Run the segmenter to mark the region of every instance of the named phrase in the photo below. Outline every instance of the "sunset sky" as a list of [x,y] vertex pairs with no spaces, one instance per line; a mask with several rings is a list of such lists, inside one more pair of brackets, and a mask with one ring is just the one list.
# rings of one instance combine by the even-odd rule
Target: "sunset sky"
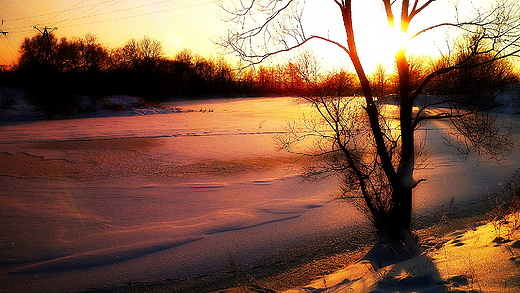
[[21,43],[25,37],[31,37],[39,33],[32,27],[59,27],[54,33],[57,37],[81,37],[88,33],[97,35],[101,43],[111,47],[117,47],[122,45],[131,38],[141,39],[145,36],[162,41],[166,55],[173,55],[184,48],[189,48],[198,54],[206,56],[218,53],[217,48],[213,45],[212,38],[219,35],[223,30],[223,25],[217,15],[217,7],[212,0],[72,0],[4,0],[0,9],[0,17],[5,21],[0,29],[10,33],[6,36],[1,36],[0,47],[0,64],[11,64],[16,57]]
[[[39,32],[32,27],[58,27],[54,34],[58,37],[81,37],[88,33],[98,36],[101,43],[111,48],[119,47],[131,38],[140,39],[146,36],[161,41],[167,56],[173,56],[182,49],[187,48],[200,55],[207,57],[218,55],[221,50],[212,42],[225,33],[227,24],[223,22],[219,16],[221,12],[213,0],[47,0],[3,0],[0,15],[3,20],[2,31],[10,33],[5,36],[0,34],[0,65],[12,65],[18,57],[18,50],[24,38],[35,36]],[[362,56],[372,67],[376,62],[391,63],[393,53],[387,50],[388,46],[393,46],[391,33],[381,28],[381,22],[385,19],[373,13],[374,3],[380,3],[375,0],[353,1],[362,10],[371,11],[356,14],[362,16],[355,20],[365,29],[357,36]],[[341,18],[331,17],[330,10],[333,1],[307,1],[307,9],[314,15],[307,17],[308,25],[314,29],[322,29],[321,34],[334,34],[334,30],[326,27],[337,27],[341,34],[341,22],[335,23]],[[453,3],[457,0],[444,0],[433,3],[421,21],[417,23],[418,27],[447,20],[445,17],[453,11]],[[409,51],[416,54],[434,54],[444,43],[445,34],[441,34],[426,36],[430,38],[437,38],[438,42],[432,47],[431,39],[414,41]],[[348,63],[342,53],[333,48],[319,47],[322,56],[327,56],[335,63]],[[476,5],[487,0],[476,0]],[[379,41],[373,46],[374,39]],[[331,11],[337,11],[333,5]]]

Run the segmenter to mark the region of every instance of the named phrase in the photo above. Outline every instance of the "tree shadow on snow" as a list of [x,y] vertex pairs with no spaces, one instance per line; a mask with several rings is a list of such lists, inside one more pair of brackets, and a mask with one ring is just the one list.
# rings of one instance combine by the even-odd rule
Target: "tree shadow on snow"
[[471,281],[468,276],[464,275],[453,276],[447,279],[443,279],[436,265],[426,251],[418,256],[388,266],[377,270],[378,266],[374,267],[374,276],[376,282],[373,288],[370,292],[374,293],[393,292],[409,293],[416,292],[424,293],[455,292],[462,292],[475,293],[480,291],[471,289]]
[[438,270],[430,257],[425,254],[422,254],[416,257],[379,270],[374,272],[378,280],[374,289],[372,292],[429,292],[447,292],[448,288],[442,279]]
[[389,240],[380,239],[374,246],[365,256],[363,260],[371,267],[373,284],[371,288],[370,292],[374,293],[391,292],[402,292],[400,293],[415,292],[427,293],[432,292],[469,292],[461,289],[471,287],[467,276],[457,276],[444,280],[434,262],[427,251],[422,250],[413,240],[397,242]]

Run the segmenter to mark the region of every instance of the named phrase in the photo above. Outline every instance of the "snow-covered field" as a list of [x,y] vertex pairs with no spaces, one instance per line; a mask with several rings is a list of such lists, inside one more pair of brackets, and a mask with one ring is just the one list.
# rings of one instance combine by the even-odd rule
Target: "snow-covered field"
[[[206,274],[228,268],[231,259],[239,264],[254,263],[325,233],[348,229],[354,230],[368,223],[353,206],[334,198],[337,188],[334,179],[317,182],[303,181],[299,174],[298,157],[277,148],[273,137],[283,132],[287,122],[297,120],[310,111],[309,106],[291,98],[244,99],[171,102],[166,108],[144,108],[123,112],[104,111],[64,120],[18,120],[14,122],[0,122],[0,216],[0,292],[52,292],[75,291],[114,285]],[[500,164],[478,160],[473,155],[466,159],[445,146],[442,136],[449,125],[439,122],[428,125],[420,135],[427,138],[428,165],[417,174],[428,179],[417,188],[415,205],[418,215],[428,215],[453,202],[462,206],[485,199],[501,190],[498,184],[508,179],[519,166],[520,156],[516,151]],[[506,111],[500,119],[512,119],[513,127],[518,127],[517,118]]]

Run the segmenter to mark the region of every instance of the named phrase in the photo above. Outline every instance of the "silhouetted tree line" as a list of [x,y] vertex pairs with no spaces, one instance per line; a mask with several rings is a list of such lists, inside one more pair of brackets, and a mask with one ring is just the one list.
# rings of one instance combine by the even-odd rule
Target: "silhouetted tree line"
[[2,85],[19,87],[30,92],[35,103],[48,111],[59,110],[52,107],[70,108],[75,101],[75,96],[81,95],[95,98],[105,95],[116,94],[137,95],[155,102],[178,96],[186,97],[225,96],[238,94],[239,84],[232,69],[223,58],[206,59],[196,55],[187,50],[181,51],[174,59],[164,57],[162,44],[147,37],[140,40],[132,39],[120,48],[109,49],[104,46],[92,35],[72,39],[62,38],[58,40],[52,33],[46,36],[40,35],[25,39],[21,47],[21,56],[16,67],[8,72],[2,72]]
[[110,49],[100,43],[94,35],[88,34],[84,37],[70,39],[64,38],[58,39],[50,32],[48,35],[39,34],[25,39],[21,46],[21,56],[17,64],[13,69],[0,71],[0,85],[20,88],[27,90],[34,105],[43,111],[51,113],[67,114],[77,108],[79,96],[90,97],[94,104],[99,97],[116,94],[139,96],[153,102],[157,102],[178,97],[193,98],[249,96],[302,95],[316,88],[308,83],[299,71],[298,66],[290,62],[282,66],[272,67],[249,68],[235,71],[223,57],[211,58],[204,58],[185,49],[172,58],[165,57],[161,42],[145,37],[139,40],[131,39],[122,47]]
[[[357,77],[353,73],[343,70],[322,74],[318,73],[319,62],[315,56],[307,55],[276,66],[251,66],[241,70],[233,70],[223,57],[208,59],[195,54],[186,48],[172,58],[165,57],[161,42],[145,37],[139,40],[131,39],[122,47],[110,49],[100,44],[95,36],[88,34],[84,38],[58,39],[52,33],[45,36],[41,34],[25,39],[20,50],[21,56],[17,65],[12,70],[0,70],[0,85],[21,88],[27,90],[34,105],[44,112],[66,114],[77,108],[78,96],[89,97],[94,105],[100,97],[117,94],[139,96],[153,102],[158,102],[178,97],[191,98],[250,96],[347,96],[358,95],[361,91]],[[477,67],[471,70],[454,70],[433,82],[427,90],[435,94],[457,94],[464,98],[472,99],[490,88],[517,81],[510,64],[505,61]],[[396,75],[378,67],[372,77],[376,96],[382,98],[396,92]],[[412,84],[432,68],[442,66],[442,60],[433,62],[428,67],[423,59],[412,58],[410,63]],[[459,52],[459,59],[469,64],[483,61],[467,58],[468,52]]]

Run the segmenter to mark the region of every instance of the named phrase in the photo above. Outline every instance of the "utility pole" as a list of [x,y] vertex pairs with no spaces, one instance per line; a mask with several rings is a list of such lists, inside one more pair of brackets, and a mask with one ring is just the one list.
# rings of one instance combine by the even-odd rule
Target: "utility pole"
[[41,39],[40,40],[40,46],[38,52],[38,60],[42,65],[47,62],[47,65],[52,65],[53,61],[53,53],[51,41],[49,35],[53,31],[59,29],[56,27],[52,28],[48,27],[39,28],[35,26],[33,28],[39,31],[42,35]]
[[[3,30],[0,30],[0,34],[3,34],[4,36],[8,34],[8,32],[4,32]],[[4,23],[3,19],[0,18],[1,22],[2,27]]]

